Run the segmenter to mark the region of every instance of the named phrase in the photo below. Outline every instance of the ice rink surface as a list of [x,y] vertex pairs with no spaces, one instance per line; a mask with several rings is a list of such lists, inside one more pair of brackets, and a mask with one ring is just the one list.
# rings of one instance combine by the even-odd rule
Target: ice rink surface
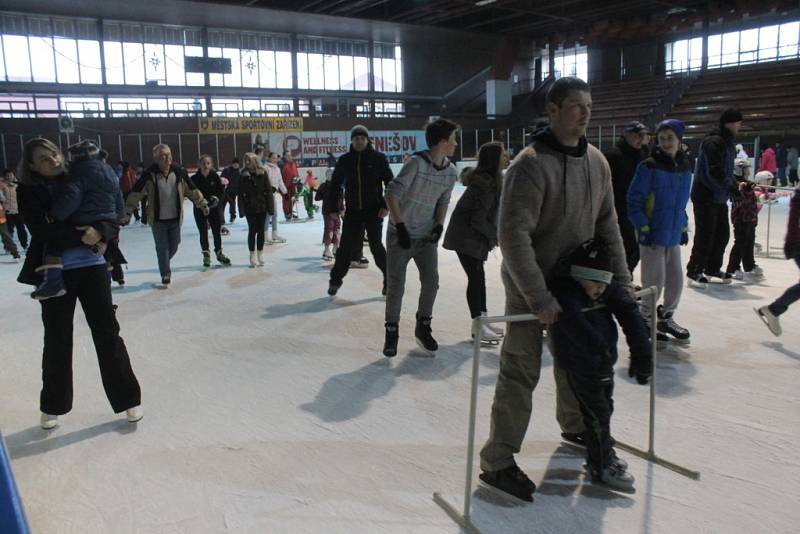
[[[113,289],[123,335],[143,391],[144,420],[134,426],[112,413],[101,386],[95,353],[82,313],[76,312],[74,349],[75,407],[50,434],[38,427],[42,329],[38,306],[15,280],[19,267],[0,255],[2,332],[0,339],[0,424],[33,532],[46,534],[311,533],[456,533],[460,530],[431,499],[436,490],[457,506],[462,502],[468,413],[471,347],[465,294],[466,278],[454,253],[440,249],[441,284],[432,327],[441,347],[435,358],[423,356],[413,343],[413,320],[419,288],[414,265],[409,266],[398,357],[382,357],[384,302],[378,268],[350,270],[336,299],[326,296],[329,265],[321,260],[322,219],[280,226],[288,244],[268,246],[266,268],[249,269],[244,219],[231,226],[223,246],[234,265],[203,270],[195,225],[188,210],[181,247],[173,262],[173,286],[164,291],[152,288],[158,277],[151,230],[138,224],[123,229],[121,245],[130,262],[126,287]],[[702,472],[698,482],[620,451],[636,480],[636,494],[618,494],[584,480],[581,457],[561,443],[554,415],[552,360],[544,356],[542,379],[534,395],[534,415],[518,463],[539,486],[532,505],[515,507],[475,489],[473,523],[485,533],[795,533],[800,531],[800,393],[800,303],[783,315],[784,335],[773,338],[751,309],[768,303],[799,278],[796,265],[780,258],[788,201],[785,197],[772,209],[771,242],[774,257],[757,259],[767,275],[763,284],[686,289],[675,319],[693,333],[690,347],[670,347],[659,354],[656,450],[664,458]],[[627,349],[621,347],[612,434],[619,439],[646,448],[649,389],[627,379]],[[481,356],[477,445],[486,439],[500,350],[487,348]],[[490,315],[503,313],[499,252],[486,265]],[[766,209],[758,231],[758,242],[766,244]]]

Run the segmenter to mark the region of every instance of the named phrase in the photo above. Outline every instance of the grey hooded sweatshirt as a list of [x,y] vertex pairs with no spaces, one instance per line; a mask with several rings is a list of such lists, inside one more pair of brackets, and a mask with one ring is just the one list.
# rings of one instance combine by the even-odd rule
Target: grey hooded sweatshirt
[[566,257],[584,241],[595,236],[603,238],[609,247],[608,251],[616,281],[624,285],[630,285],[631,278],[626,265],[625,256],[614,206],[613,190],[609,165],[601,152],[582,138],[578,147],[561,146],[549,128],[534,133],[534,142],[516,157],[506,173],[499,209],[499,244],[503,257],[501,273],[507,291],[521,296],[535,314],[556,300],[547,288],[547,281],[554,277],[559,260]]

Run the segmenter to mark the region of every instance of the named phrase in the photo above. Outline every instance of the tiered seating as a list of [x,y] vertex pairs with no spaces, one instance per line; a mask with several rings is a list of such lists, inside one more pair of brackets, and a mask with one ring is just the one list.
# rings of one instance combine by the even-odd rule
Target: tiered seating
[[659,104],[672,87],[673,81],[662,77],[648,77],[650,78],[637,79],[618,82],[597,83],[592,85],[593,110],[592,115],[592,127],[610,128],[615,124],[618,128],[633,120],[642,120],[652,111],[653,107]]
[[688,135],[697,137],[714,128],[721,112],[729,106],[741,110],[744,116],[743,133],[766,133],[800,128],[800,65],[800,61],[781,61],[729,68],[708,70],[697,79],[674,108],[670,115],[686,122]]

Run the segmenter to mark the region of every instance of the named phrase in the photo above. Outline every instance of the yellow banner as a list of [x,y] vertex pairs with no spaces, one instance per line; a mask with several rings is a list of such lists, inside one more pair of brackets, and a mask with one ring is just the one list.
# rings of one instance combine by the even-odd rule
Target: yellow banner
[[198,133],[258,133],[273,132],[296,131],[303,131],[303,117],[278,117],[272,118],[266,117],[262,118],[254,117],[247,118],[243,117],[237,117],[233,118],[198,118]]

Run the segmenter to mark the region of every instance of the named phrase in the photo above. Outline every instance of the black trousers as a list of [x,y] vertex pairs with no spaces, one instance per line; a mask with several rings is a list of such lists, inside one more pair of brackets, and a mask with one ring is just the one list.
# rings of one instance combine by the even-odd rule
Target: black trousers
[[383,219],[378,216],[377,210],[365,211],[348,210],[345,214],[343,221],[341,240],[340,245],[337,251],[335,264],[331,271],[330,282],[341,284],[349,269],[350,263],[361,246],[363,233],[366,229],[370,249],[376,264],[383,274],[385,280],[386,270],[386,251],[382,242],[382,227]]
[[607,354],[602,361],[600,372],[596,374],[587,375],[566,371],[567,380],[572,391],[579,404],[585,428],[584,435],[587,447],[587,462],[594,471],[601,472],[611,461],[613,454],[613,442],[610,431],[610,421],[613,410],[613,362]]
[[625,253],[627,266],[630,273],[632,274],[640,260],[639,244],[633,226],[627,221],[620,220],[619,225]]
[[214,250],[218,251],[222,249],[221,228],[222,224],[220,210],[216,208],[210,209],[208,216],[204,215],[201,210],[194,208],[194,216],[199,233],[201,247],[203,251],[209,251],[208,228],[210,225],[212,233],[214,245]]
[[222,218],[224,224],[225,214],[225,204],[229,202],[229,213],[231,221],[236,219],[237,213],[236,203],[238,194],[235,192],[226,191],[226,195],[221,200],[220,207]]
[[731,250],[728,264],[726,272],[731,273],[739,269],[741,263],[744,271],[749,272],[755,267],[754,248],[757,222],[734,222],[734,244]]
[[484,266],[484,261],[461,253],[457,253],[458,258],[468,278],[466,293],[467,302],[469,307],[471,318],[479,317],[481,313],[487,311],[486,304],[486,290]]
[[712,275],[718,273],[722,267],[724,252],[730,237],[730,231],[728,219],[728,204],[696,203],[693,206],[695,225],[695,232],[692,251],[687,268],[687,275],[692,276],[705,272]]
[[98,359],[103,386],[114,412],[118,413],[141,404],[140,386],[132,369],[125,344],[119,333],[120,329],[113,306],[107,269],[105,265],[62,271],[67,295],[41,301],[42,319],[44,330],[44,345],[42,367],[42,377],[43,385],[40,398],[40,408],[42,412],[53,415],[61,415],[71,411],[73,399],[72,361],[73,343],[73,324],[76,301],[80,302],[91,332]]
[[265,228],[267,213],[265,212],[261,213],[246,214],[246,218],[248,226],[248,245],[249,251],[263,250],[265,241]]
[[15,230],[17,231],[19,242],[23,248],[27,249],[29,241],[28,240],[28,234],[21,214],[7,214],[6,215],[9,233],[13,236]]
[[796,185],[798,182],[798,169],[789,169],[788,175],[789,177],[789,181],[791,185]]

